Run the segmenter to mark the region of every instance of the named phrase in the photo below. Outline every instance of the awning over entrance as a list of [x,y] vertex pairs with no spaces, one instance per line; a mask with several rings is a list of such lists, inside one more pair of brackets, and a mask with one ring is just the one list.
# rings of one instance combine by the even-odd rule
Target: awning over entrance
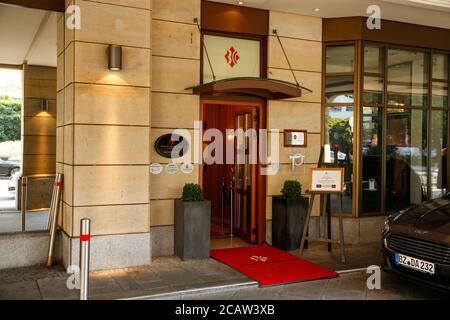
[[310,90],[285,81],[263,78],[231,78],[229,79],[219,80],[191,88],[196,95],[225,95],[229,94],[238,95],[248,95],[273,100],[279,100],[300,97],[302,96],[302,90],[312,91]]

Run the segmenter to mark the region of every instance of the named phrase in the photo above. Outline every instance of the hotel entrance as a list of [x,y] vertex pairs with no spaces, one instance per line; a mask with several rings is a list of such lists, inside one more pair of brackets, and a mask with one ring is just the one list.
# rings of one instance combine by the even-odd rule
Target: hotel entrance
[[[219,242],[226,246],[238,246],[258,243],[258,239],[263,239],[259,234],[264,228],[264,211],[258,201],[258,196],[262,198],[264,190],[258,183],[259,175],[258,148],[258,134],[261,105],[256,103],[243,104],[239,103],[208,102],[202,104],[203,126],[205,137],[209,137],[208,130],[212,133],[220,131],[223,141],[216,141],[216,139],[204,139],[203,144],[204,153],[207,154],[202,172],[202,182],[205,198],[212,202],[211,215],[211,237],[214,241]],[[223,156],[218,156],[221,151]]]

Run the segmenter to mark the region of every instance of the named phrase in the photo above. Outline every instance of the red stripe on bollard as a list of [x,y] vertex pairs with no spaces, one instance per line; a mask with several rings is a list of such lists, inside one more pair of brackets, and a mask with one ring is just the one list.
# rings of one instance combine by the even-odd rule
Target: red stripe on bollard
[[63,183],[62,182],[59,182],[55,183],[55,186],[58,187],[62,187],[63,185]]
[[80,237],[80,241],[83,242],[89,242],[91,240],[91,236],[89,235],[81,235]]

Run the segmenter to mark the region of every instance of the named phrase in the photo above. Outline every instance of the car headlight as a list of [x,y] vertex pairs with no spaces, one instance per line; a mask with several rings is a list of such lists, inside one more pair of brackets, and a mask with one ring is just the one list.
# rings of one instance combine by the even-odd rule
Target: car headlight
[[384,233],[388,233],[390,232],[391,224],[391,220],[389,219],[388,218],[385,222],[383,230]]

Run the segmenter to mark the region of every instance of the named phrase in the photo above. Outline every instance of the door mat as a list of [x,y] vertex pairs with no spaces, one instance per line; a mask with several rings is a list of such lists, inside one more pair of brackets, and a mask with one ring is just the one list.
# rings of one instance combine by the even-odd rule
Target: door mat
[[338,276],[336,272],[330,270],[293,255],[274,248],[266,244],[256,246],[252,246],[241,248],[223,249],[211,251],[211,257],[229,266],[256,281],[262,286],[269,286],[301,282],[314,280],[334,278]]

